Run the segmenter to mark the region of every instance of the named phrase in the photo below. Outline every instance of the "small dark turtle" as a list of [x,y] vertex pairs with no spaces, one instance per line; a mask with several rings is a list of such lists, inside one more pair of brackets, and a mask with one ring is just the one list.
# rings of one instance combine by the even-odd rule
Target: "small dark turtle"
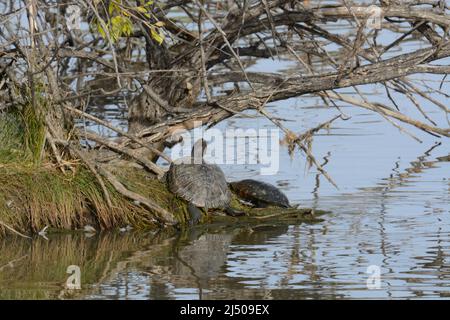
[[268,206],[275,206],[279,207],[290,208],[291,206],[288,199],[285,194],[281,192],[278,188],[268,183],[263,182],[250,179],[246,179],[241,181],[233,182],[229,183],[230,189],[235,193],[243,200],[251,203],[259,208],[264,208]]
[[169,170],[166,174],[166,179],[169,190],[189,202],[188,208],[191,215],[191,221],[194,225],[201,218],[202,212],[197,208],[205,208],[206,212],[210,209],[223,209],[228,215],[235,216],[243,215],[243,212],[236,211],[229,207],[232,197],[224,174],[218,165],[208,164],[203,161],[203,157],[206,150],[207,144],[203,139],[199,139],[194,145],[192,149],[191,157],[171,164]]

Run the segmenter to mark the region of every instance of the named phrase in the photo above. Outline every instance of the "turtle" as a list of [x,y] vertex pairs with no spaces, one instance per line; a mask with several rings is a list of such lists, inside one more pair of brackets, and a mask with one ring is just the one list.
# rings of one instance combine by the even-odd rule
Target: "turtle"
[[285,194],[273,185],[268,183],[251,179],[244,179],[246,180],[237,181],[229,183],[229,186],[232,191],[237,194],[238,197],[245,201],[252,203],[255,207],[260,208],[264,208],[269,206],[273,206],[287,208],[291,208],[289,201]]
[[207,147],[206,141],[202,139],[198,139],[192,148],[191,157],[183,158],[171,164],[166,175],[166,180],[169,191],[182,198],[188,202],[188,209],[191,216],[191,224],[196,224],[203,214],[199,208],[204,208],[207,213],[209,209],[220,209],[230,216],[240,216],[245,213],[232,209],[230,205],[232,198],[232,194],[228,186],[224,173],[218,165],[205,163],[203,157]]

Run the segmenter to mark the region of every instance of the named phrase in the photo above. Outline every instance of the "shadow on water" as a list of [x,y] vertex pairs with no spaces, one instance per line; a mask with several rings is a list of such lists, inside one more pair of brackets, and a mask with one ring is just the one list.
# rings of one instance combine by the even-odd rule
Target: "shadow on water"
[[[288,231],[289,225],[266,225],[262,224],[249,228],[236,228],[229,226],[202,227],[188,230],[178,233],[147,233],[133,232],[124,234],[111,232],[90,236],[82,234],[54,234],[47,240],[40,238],[29,240],[13,237],[0,241],[0,247],[2,254],[0,258],[0,299],[44,299],[67,298],[105,298],[109,299],[128,298],[153,299],[172,299],[176,298],[211,299],[230,298],[241,299],[302,297],[300,293],[287,290],[247,289],[240,278],[226,278],[229,254],[233,247],[244,245],[264,246]],[[81,271],[81,290],[70,290],[63,288],[69,275],[66,271],[69,265],[78,265]],[[300,263],[298,255],[294,255],[292,263]]]

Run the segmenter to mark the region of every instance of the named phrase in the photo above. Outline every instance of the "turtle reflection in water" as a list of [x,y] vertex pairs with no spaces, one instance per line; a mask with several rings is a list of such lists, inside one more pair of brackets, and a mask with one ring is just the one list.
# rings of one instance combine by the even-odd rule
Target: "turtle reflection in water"
[[188,202],[188,209],[191,215],[191,223],[194,224],[198,222],[202,215],[200,208],[204,208],[206,212],[210,209],[220,209],[225,211],[228,215],[235,216],[240,216],[245,214],[230,207],[232,196],[224,174],[218,165],[204,163],[203,158],[207,145],[203,139],[199,139],[192,148],[191,157],[171,164],[170,168],[166,174],[166,179],[169,191],[182,198]]
[[250,179],[240,181],[232,182],[229,185],[232,191],[237,194],[238,197],[245,201],[252,203],[255,207],[259,208],[263,208],[271,206],[286,208],[291,208],[289,201],[285,194],[276,187],[268,183],[263,182]]

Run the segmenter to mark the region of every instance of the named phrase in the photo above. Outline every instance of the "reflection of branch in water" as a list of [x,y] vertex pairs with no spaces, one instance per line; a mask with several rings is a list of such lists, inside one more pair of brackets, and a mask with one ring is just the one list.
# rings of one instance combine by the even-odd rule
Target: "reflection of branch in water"
[[[312,192],[313,193],[314,203],[313,207],[316,207],[318,200],[319,196],[318,192],[320,187],[320,176],[323,174],[320,172],[318,172],[315,177],[315,186]],[[323,167],[325,167],[328,163],[331,156],[331,152],[329,151],[323,158],[324,162],[320,165]]]
[[[194,267],[193,267],[181,257],[179,251],[180,251],[180,247],[179,245],[175,245],[172,249],[173,255],[178,261],[190,271],[191,275],[195,280],[194,280],[197,286],[198,292],[198,296],[199,300],[203,300],[203,291],[200,277],[198,276]],[[178,236],[177,243],[179,243],[180,239]]]
[[398,162],[397,160],[396,165],[392,171],[396,174],[392,174],[386,179],[382,179],[389,182],[384,186],[383,191],[389,191],[397,187],[402,186],[411,175],[423,172],[424,169],[433,168],[435,164],[439,162],[439,160],[430,161],[426,161],[427,157],[429,157],[432,151],[443,143],[440,142],[436,143],[421,155],[417,157],[417,160],[410,162],[411,166],[404,169],[403,172],[399,172],[398,168],[399,168]]
[[148,296],[149,300],[160,300],[162,299],[167,300],[171,298],[171,291],[169,287],[169,283],[168,283],[159,277],[154,275],[153,275],[149,277],[149,287],[150,285]]
[[293,278],[298,272],[297,268],[300,266],[301,259],[300,256],[301,247],[300,240],[300,233],[298,224],[292,227],[291,233],[293,238],[293,242],[289,257],[290,258],[286,259],[288,264],[286,268],[286,272],[281,277],[280,283],[285,286],[289,284],[293,279]]
[[28,254],[26,254],[20,257],[10,261],[2,266],[0,266],[0,272],[4,270],[2,269],[8,268],[6,267],[12,268],[14,267],[14,263],[18,262],[22,260],[26,257],[28,257]]
[[320,287],[321,276],[317,274],[318,266],[317,266],[314,258],[316,252],[314,246],[315,240],[314,236],[314,232],[309,231],[309,236],[307,239],[306,248],[302,250],[301,239],[302,231],[299,225],[294,225],[291,231],[293,238],[293,243],[289,261],[288,259],[289,265],[287,266],[287,270],[281,281],[282,285],[288,285],[291,280],[292,280],[294,275],[300,272],[296,269],[300,266],[303,266],[303,270],[302,273],[306,276],[308,276],[310,281],[312,285],[318,284]]
[[[135,233],[122,235],[117,239],[109,239],[111,234],[109,234],[102,237],[107,239],[101,241],[108,245],[112,246],[114,242],[122,242],[127,246],[126,244],[133,243],[133,248],[130,254],[123,259],[117,260],[117,256],[112,262],[112,254],[116,255],[121,253],[121,250],[109,250],[110,254],[110,255],[103,268],[100,278],[95,281],[95,286],[84,290],[86,295],[98,294],[102,284],[106,284],[110,281],[117,278],[119,274],[124,274],[130,265],[142,263],[144,258],[157,255],[161,251],[172,246],[178,236],[172,236],[172,234],[160,230],[150,236],[148,234],[144,236]],[[151,272],[139,271],[139,273],[148,275],[152,277],[152,280],[155,280],[151,287],[153,291],[158,285],[154,283],[158,281],[154,279],[161,275],[163,271]],[[99,247],[99,252],[95,253],[101,256],[103,252],[107,252],[108,250],[102,250]],[[127,247],[126,251],[131,251]],[[162,292],[160,289],[157,294]],[[135,250],[134,246],[138,246]],[[148,248],[146,250],[141,248]],[[98,265],[104,265],[99,263]]]
[[393,174],[391,173],[388,178],[380,179],[383,180],[388,181],[384,186],[380,187],[374,187],[360,188],[363,190],[368,190],[372,191],[381,190],[383,195],[387,195],[387,191],[390,191],[398,187],[403,186],[406,181],[414,174],[421,173],[426,169],[434,168],[436,163],[440,163],[440,159],[430,161],[426,161],[429,156],[433,150],[442,144],[441,142],[436,143],[430,148],[421,155],[416,158],[418,159],[410,162],[411,166],[404,169],[402,173],[398,170],[399,168],[398,161],[396,162],[394,167],[392,170]]
[[[387,211],[387,207],[385,202],[386,198],[387,190],[385,189],[380,193],[382,194],[381,199],[380,220],[378,223],[379,227],[380,239],[380,251],[383,256],[382,264],[383,262],[382,267],[388,268],[390,256],[388,255],[388,251],[386,250],[388,239],[387,241],[387,236],[385,226],[384,228],[385,223],[385,219]],[[389,298],[392,298],[391,285],[389,279],[385,279],[387,286],[386,292]],[[400,161],[396,161],[393,169],[391,170],[394,172],[400,173],[399,169],[400,167]],[[389,273],[392,274],[393,272],[392,268],[389,268]],[[395,176],[391,173],[390,178],[392,178]]]
[[[389,178],[382,180],[386,180],[389,182],[381,189],[380,196],[381,194],[380,200],[381,202],[379,227],[380,237],[380,251],[384,257],[382,261],[384,267],[389,269],[388,273],[392,274],[395,272],[389,266],[389,261],[390,257],[386,249],[387,242],[385,228],[385,216],[387,211],[387,207],[386,203],[388,199],[389,192],[398,187],[402,186],[412,174],[420,173],[425,169],[432,168],[437,161],[426,161],[426,160],[434,149],[441,145],[441,142],[435,144],[427,150],[415,160],[410,162],[411,166],[403,170],[403,173],[400,169],[400,161],[396,161]],[[387,286],[387,293],[389,297],[392,297],[392,293],[390,290],[392,287],[387,279],[385,279]]]

